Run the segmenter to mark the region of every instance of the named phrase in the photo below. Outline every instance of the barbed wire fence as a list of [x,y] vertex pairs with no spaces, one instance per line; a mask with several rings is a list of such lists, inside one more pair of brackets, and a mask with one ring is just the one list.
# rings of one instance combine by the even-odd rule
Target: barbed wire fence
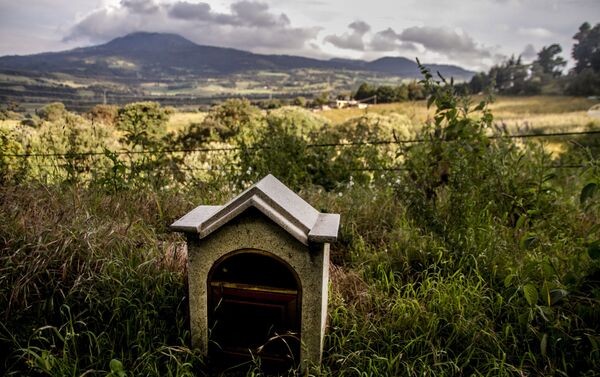
[[[177,169],[184,172],[208,172],[223,171],[233,166],[222,166],[223,160],[233,161],[233,156],[224,156],[242,150],[252,153],[258,153],[271,147],[264,145],[242,146],[223,146],[188,148],[170,148],[138,150],[110,150],[105,148],[101,151],[44,152],[4,153],[0,152],[0,159],[4,159],[5,165],[15,165],[19,159],[33,159],[39,161],[31,164],[37,167],[41,174],[50,174],[53,169],[56,175],[65,175],[67,170],[91,157],[110,158],[109,156],[123,156],[150,155],[156,157],[171,155],[179,155],[183,158],[171,159],[169,164],[154,167],[158,169]],[[305,148],[359,148],[367,146],[375,147],[392,146],[399,146],[434,142],[429,138],[422,138],[402,139],[394,138],[373,140],[306,144]],[[600,135],[600,130],[582,131],[547,133],[510,134],[495,134],[487,137],[492,140],[501,139],[546,139],[569,138],[596,135]],[[389,172],[407,170],[401,164],[397,166],[382,167],[368,166],[352,168],[353,171],[370,172]],[[588,166],[583,164],[568,164],[554,163],[545,167],[556,169],[581,169]],[[193,154],[202,155],[203,159],[199,165],[191,166],[186,163],[184,157]],[[221,158],[214,158],[209,155],[221,154]],[[440,140],[444,142],[452,142],[457,140]],[[99,163],[98,159],[87,163]],[[49,164],[48,159],[54,160]],[[13,159],[6,162],[6,158]],[[593,147],[598,145],[587,145]],[[569,140],[560,140],[564,142]]]

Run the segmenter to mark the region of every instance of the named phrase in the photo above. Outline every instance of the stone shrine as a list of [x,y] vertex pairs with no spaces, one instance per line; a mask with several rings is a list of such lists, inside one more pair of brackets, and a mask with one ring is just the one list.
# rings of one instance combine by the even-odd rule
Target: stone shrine
[[187,233],[189,299],[192,346],[208,357],[211,363],[235,365],[258,355],[263,364],[279,370],[300,366],[301,370],[321,362],[327,313],[329,257],[329,244],[337,239],[340,218],[338,214],[320,213],[273,176],[268,175],[223,206],[199,206],[172,224],[172,230]]

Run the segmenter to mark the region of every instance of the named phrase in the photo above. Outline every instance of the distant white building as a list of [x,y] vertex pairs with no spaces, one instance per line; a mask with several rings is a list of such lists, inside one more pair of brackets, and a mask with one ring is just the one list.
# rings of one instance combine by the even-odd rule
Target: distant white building
[[340,109],[347,108],[355,108],[364,109],[368,107],[367,103],[362,103],[356,100],[336,100],[336,105],[335,103],[336,108]]

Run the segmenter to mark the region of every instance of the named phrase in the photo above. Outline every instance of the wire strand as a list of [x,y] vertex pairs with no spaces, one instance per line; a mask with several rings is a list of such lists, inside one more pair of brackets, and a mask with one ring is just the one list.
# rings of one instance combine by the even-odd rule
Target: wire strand
[[[18,158],[41,157],[69,157],[74,158],[80,156],[87,156],[111,154],[120,155],[155,154],[153,155],[176,153],[192,153],[201,152],[205,153],[212,152],[227,152],[245,149],[246,150],[258,150],[271,149],[267,146],[254,146],[250,147],[231,147],[199,148],[185,148],[150,150],[140,150],[130,151],[124,150],[112,151],[108,150],[104,151],[73,152],[63,153],[28,153],[0,154],[0,157],[14,157]],[[388,145],[392,145],[433,142],[431,139],[409,139],[403,140],[396,139],[392,140],[381,140],[361,141],[337,143],[325,143],[307,144],[306,148],[347,147]],[[600,130],[595,131],[563,132],[544,134],[525,134],[503,135],[494,135],[488,137],[491,139],[509,139],[532,138],[559,137],[585,135],[593,135],[600,134]],[[457,141],[455,140],[441,140],[444,142]]]

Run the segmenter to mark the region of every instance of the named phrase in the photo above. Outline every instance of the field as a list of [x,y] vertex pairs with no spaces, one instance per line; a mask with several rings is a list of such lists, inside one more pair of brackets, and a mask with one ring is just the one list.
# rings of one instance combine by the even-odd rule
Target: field
[[166,77],[160,81],[129,82],[113,81],[103,77],[91,78],[84,78],[62,74],[43,75],[8,73],[0,73],[0,101],[4,103],[13,102],[19,103],[22,109],[31,112],[47,103],[59,101],[65,104],[69,110],[83,112],[106,100],[107,103],[120,105],[137,101],[158,101],[165,105],[180,107],[207,105],[231,97],[244,97],[254,100],[265,100],[271,98],[282,98],[291,99],[298,96],[311,97],[326,92],[350,92],[366,81],[378,84],[399,84],[404,80],[394,76],[362,72],[351,72],[311,69],[297,69],[284,72],[258,71],[213,77]]
[[[539,131],[553,131],[580,130],[590,127],[600,127],[598,120],[589,116],[587,112],[597,101],[585,98],[554,96],[513,97],[501,96],[496,98],[490,106],[496,122],[506,124],[510,131],[537,129]],[[413,121],[423,123],[433,116],[434,109],[427,109],[425,101],[373,105],[366,109],[342,109],[322,112],[322,115],[334,123],[340,123],[350,118],[360,116],[370,112],[384,115],[392,113],[398,113],[406,115]],[[473,102],[481,101],[483,97],[473,97]]]
[[[462,99],[443,86],[429,83],[434,100],[429,111],[423,102],[377,105],[364,110],[311,111],[292,107],[263,111],[240,99],[229,100],[205,112],[178,112],[149,102],[102,108],[91,114],[74,114],[57,105],[44,107],[26,126],[10,120],[0,123],[0,375],[192,376],[214,374],[210,362],[190,347],[184,237],[169,230],[169,224],[199,204],[222,204],[270,172],[322,212],[341,213],[340,239],[332,245],[329,318],[322,364],[308,371],[308,375],[339,376],[496,376],[597,375],[600,368],[600,180],[598,136],[600,121],[586,114],[595,101],[568,97],[501,97],[488,107],[462,114],[458,107]],[[234,371],[243,375],[264,376],[259,356]],[[539,136],[556,132],[580,132],[559,138]],[[506,137],[517,133],[537,136],[525,139]]]

